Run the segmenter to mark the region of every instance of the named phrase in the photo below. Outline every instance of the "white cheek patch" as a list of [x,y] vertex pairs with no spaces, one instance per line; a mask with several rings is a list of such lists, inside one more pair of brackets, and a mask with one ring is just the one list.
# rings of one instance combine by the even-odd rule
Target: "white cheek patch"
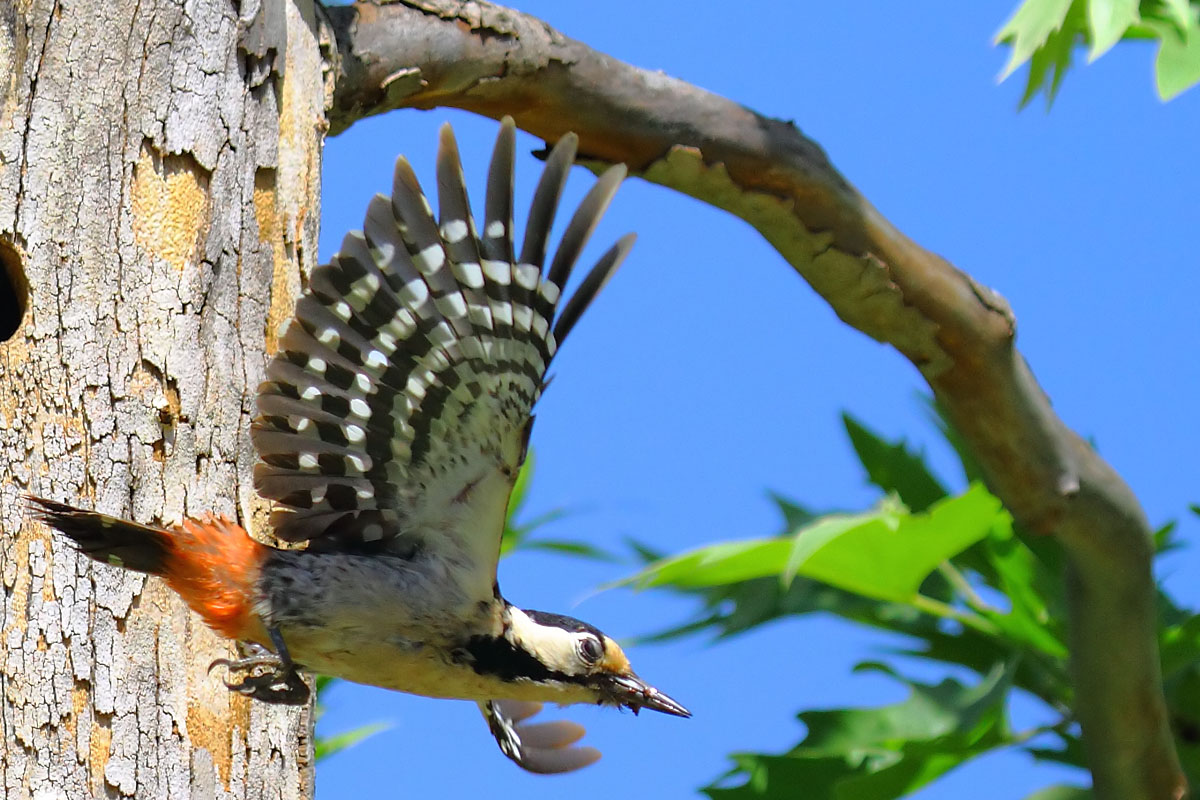
[[519,646],[533,654],[551,670],[572,676],[585,674],[590,670],[580,659],[578,650],[581,634],[556,627],[537,623],[520,609],[511,608],[512,636]]

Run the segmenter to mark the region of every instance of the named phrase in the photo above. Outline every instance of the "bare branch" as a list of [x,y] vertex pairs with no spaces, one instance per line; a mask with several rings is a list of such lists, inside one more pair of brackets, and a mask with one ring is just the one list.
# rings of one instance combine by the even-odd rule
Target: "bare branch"
[[599,161],[625,162],[635,174],[728,210],[756,227],[849,324],[878,340],[892,344],[917,366],[984,469],[990,484],[1027,531],[1057,537],[1068,556],[1073,677],[1097,798],[1180,798],[1186,790],[1168,723],[1157,651],[1151,533],[1136,498],[1116,473],[1058,418],[1014,344],[1015,320],[1005,300],[899,232],[834,169],[820,148],[789,123],[774,120],[675,79],[619,62],[560,34],[534,18],[482,2],[412,1],[385,5],[367,4],[327,9],[337,38],[339,63],[330,121],[335,133],[365,116],[400,107],[454,106],[496,118],[510,113],[521,127],[552,142],[570,129],[580,136],[580,151]]

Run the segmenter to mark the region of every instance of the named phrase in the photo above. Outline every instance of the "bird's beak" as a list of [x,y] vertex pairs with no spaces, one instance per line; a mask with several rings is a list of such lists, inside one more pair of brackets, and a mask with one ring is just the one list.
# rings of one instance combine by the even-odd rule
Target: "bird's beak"
[[627,707],[635,713],[645,708],[680,717],[690,717],[692,713],[679,703],[665,694],[647,684],[635,675],[631,674],[611,676],[608,689],[615,704]]

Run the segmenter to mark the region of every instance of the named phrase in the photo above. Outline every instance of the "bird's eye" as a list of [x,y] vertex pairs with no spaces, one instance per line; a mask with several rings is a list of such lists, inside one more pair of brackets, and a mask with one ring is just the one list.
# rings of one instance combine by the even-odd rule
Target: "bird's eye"
[[596,638],[589,636],[581,640],[579,648],[580,654],[583,660],[589,664],[595,664],[602,658],[604,649],[602,643]]

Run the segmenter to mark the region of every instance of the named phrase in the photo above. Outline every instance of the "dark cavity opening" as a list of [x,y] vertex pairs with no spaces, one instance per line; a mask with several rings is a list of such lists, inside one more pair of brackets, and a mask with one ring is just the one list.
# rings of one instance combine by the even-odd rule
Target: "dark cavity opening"
[[19,329],[27,306],[28,296],[28,286],[23,267],[23,260],[19,251],[9,242],[0,237],[0,343],[11,339]]

